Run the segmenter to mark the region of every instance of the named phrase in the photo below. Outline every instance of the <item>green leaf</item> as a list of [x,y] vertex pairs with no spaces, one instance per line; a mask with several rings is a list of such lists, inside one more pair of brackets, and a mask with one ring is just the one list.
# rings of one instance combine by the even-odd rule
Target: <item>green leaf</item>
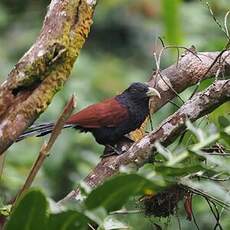
[[104,227],[100,229],[110,230],[123,229],[129,229],[129,225],[128,227],[127,224],[121,222],[114,218],[115,217],[108,216],[104,221],[103,226]]
[[229,135],[225,132],[220,132],[221,141],[225,143],[222,144],[226,145],[226,147],[230,148],[230,135]]
[[204,133],[200,128],[196,127],[192,124],[190,120],[187,120],[186,123],[186,125],[189,131],[190,130],[193,134],[194,132],[194,134],[199,141],[203,141],[205,138]]
[[229,125],[229,120],[227,125],[226,126],[225,123],[226,123],[228,119],[227,118],[227,114],[229,114],[230,112],[230,102],[227,102],[225,103],[224,104],[220,106],[216,109],[210,114],[208,116],[209,121],[213,123],[218,127],[220,128],[224,126],[222,125],[225,125],[225,127],[228,125]]
[[86,216],[76,211],[69,210],[71,211],[69,211],[64,212],[55,214],[51,214],[49,218],[47,226],[47,230],[69,230],[76,229],[80,230],[83,229],[87,229],[88,224],[90,221]]
[[224,128],[230,125],[230,121],[227,117],[223,116],[220,116],[218,119],[219,123],[222,128]]
[[163,166],[155,166],[155,170],[161,174],[161,175],[166,176],[173,176],[171,177],[180,176],[185,176],[191,173],[194,173],[202,170],[206,170],[201,165],[197,164],[197,165],[182,167],[177,167]]
[[214,134],[201,141],[189,148],[189,151],[194,152],[196,152],[209,145],[215,142],[219,137],[219,133],[215,134]]
[[173,158],[172,154],[168,149],[164,147],[157,141],[156,140],[155,146],[157,150],[157,152],[161,154],[166,160],[171,160]]
[[6,230],[13,230],[17,229],[24,230],[36,230],[45,229],[45,227],[47,219],[47,215],[46,215],[48,203],[45,197],[40,191],[36,190],[32,190],[25,194],[14,209],[6,226]]
[[86,206],[90,209],[94,209],[98,207],[103,207],[109,211],[116,210],[122,207],[128,199],[129,197],[148,190],[149,191],[155,192],[160,190],[160,186],[145,178],[139,175],[133,174],[127,175],[121,175],[114,177],[107,181],[103,184],[92,191],[89,195],[86,200]]

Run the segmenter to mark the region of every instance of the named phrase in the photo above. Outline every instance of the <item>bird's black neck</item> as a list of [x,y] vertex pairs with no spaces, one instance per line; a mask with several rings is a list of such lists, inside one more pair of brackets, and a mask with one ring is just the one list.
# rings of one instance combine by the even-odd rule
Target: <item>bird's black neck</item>
[[[115,98],[117,101],[125,107],[128,108],[129,112],[132,113],[140,112],[144,114],[144,116],[147,116],[149,112],[149,99],[148,97],[142,98],[135,98],[131,97],[128,95],[124,93],[123,94],[117,95]],[[139,110],[137,111],[132,111],[134,110]]]

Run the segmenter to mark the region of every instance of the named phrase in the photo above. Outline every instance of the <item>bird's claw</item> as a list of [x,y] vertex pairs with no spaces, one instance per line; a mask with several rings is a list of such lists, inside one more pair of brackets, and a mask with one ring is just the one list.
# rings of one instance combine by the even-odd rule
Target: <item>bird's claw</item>
[[124,153],[125,151],[121,149],[120,149],[116,146],[117,147],[110,145],[106,145],[104,150],[103,155],[102,155],[99,157],[103,158],[116,155],[120,155]]

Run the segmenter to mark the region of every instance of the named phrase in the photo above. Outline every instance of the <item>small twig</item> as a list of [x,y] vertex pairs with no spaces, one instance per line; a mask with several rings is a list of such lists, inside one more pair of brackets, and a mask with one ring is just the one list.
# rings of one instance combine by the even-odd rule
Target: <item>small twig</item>
[[163,81],[175,94],[181,101],[184,105],[185,102],[173,87],[167,83],[167,82],[162,75],[160,71],[158,72],[160,73],[158,73],[160,77]]
[[207,154],[211,155],[226,156],[230,156],[230,149],[226,148],[220,144],[218,143],[214,143],[216,144],[210,147],[200,149]]
[[224,21],[224,27],[228,38],[230,38],[229,33],[228,27],[227,24],[228,18],[230,11],[228,11],[225,16]]
[[16,201],[20,198],[23,193],[30,187],[43,163],[45,159],[49,154],[49,152],[60,133],[64,125],[66,120],[69,118],[73,111],[76,106],[75,100],[75,96],[73,95],[65,107],[62,113],[54,126],[54,128],[48,141],[48,143],[45,142],[42,146],[38,156],[32,167],[28,176],[23,186],[19,192],[15,200]]
[[226,181],[230,180],[230,176],[226,178],[220,178],[210,177],[202,175],[198,175],[196,176],[204,179],[206,179],[216,181]]
[[122,215],[133,214],[143,213],[145,211],[143,210],[119,210],[111,212],[110,211],[109,215],[113,215],[122,214]]
[[[206,77],[209,72],[217,62],[220,58],[221,60],[221,58],[225,51],[226,52],[229,48],[230,44],[230,40],[228,40],[227,44],[226,44],[224,49],[218,54],[212,63],[209,67],[201,77],[199,81],[197,83],[195,88],[193,92],[189,98],[189,100],[194,96],[198,89],[202,80]],[[220,65],[220,67],[218,69],[222,67]],[[224,60],[223,60],[224,62],[226,61]],[[217,71],[218,73],[218,70]]]
[[170,49],[178,49],[176,50],[183,49],[187,51],[187,52],[192,54],[202,62],[201,58],[196,54],[197,53],[192,50],[194,49],[192,46],[193,49],[182,46],[177,46],[171,45],[169,46],[163,46],[163,47],[159,54],[159,58],[161,58],[162,55],[165,50]]
[[230,157],[230,154],[228,153],[223,154],[217,153],[206,153],[207,155],[216,156],[226,157]]
[[153,55],[154,55],[156,66],[156,71],[155,76],[156,78],[159,74],[160,77],[164,82],[175,94],[182,102],[183,104],[185,103],[184,101],[173,87],[166,82],[160,71],[160,67],[161,57],[163,53],[166,49],[177,49],[177,52],[178,56],[176,66],[178,66],[178,62],[180,54],[179,53],[179,48],[184,49],[188,52],[192,53],[195,56],[201,61],[202,61],[198,55],[191,49],[185,47],[179,46],[164,46],[164,44],[161,38],[159,38],[163,46],[163,47],[160,52],[157,58],[155,51]]
[[230,204],[224,203],[224,202],[209,194],[208,194],[205,192],[199,189],[195,188],[193,188],[187,185],[181,184],[181,186],[185,187],[185,188],[193,193],[198,195],[204,198],[207,198],[212,201],[218,204],[219,206],[224,207],[228,210],[230,210]]
[[[225,207],[222,207],[221,212],[220,210],[220,215],[221,217],[224,211]],[[230,191],[228,191],[226,195],[229,195]]]
[[[159,74],[160,77],[163,81],[175,94],[181,101],[184,105],[185,102],[184,101],[173,87],[167,83],[161,73],[160,68],[161,57],[163,53],[166,49],[177,49],[177,52],[178,56],[176,66],[178,66],[179,54],[179,49],[185,49],[186,51],[191,53],[196,57],[202,62],[202,61],[198,55],[191,49],[185,47],[179,46],[164,46],[163,40],[160,38],[159,38],[161,42],[163,47],[160,52],[158,56],[157,58],[157,56],[155,52],[154,51],[154,55],[156,66],[156,71],[155,76],[156,78]],[[170,103],[174,104],[176,107],[180,107],[176,105],[170,101]]]
[[[216,226],[215,224],[214,230],[217,229],[218,226],[220,228],[220,230],[224,230],[223,229],[220,223],[220,217],[219,212],[214,202],[209,200],[206,196],[205,198],[210,208],[211,212],[212,212],[214,217],[215,217],[216,221]],[[213,208],[214,206],[215,210]]]
[[192,215],[194,223],[197,229],[198,230],[200,230],[199,226],[197,222],[193,211],[192,210]]
[[165,45],[163,40],[159,35],[158,38],[160,40],[162,47],[165,47]]
[[89,223],[88,222],[88,227],[92,230],[97,230]]
[[206,4],[211,14],[213,19],[216,23],[219,28],[224,32],[225,36],[229,39],[228,30],[226,30],[226,28],[222,26],[220,22],[219,22],[215,16],[213,11],[212,10],[211,5],[210,7],[209,2],[206,2]]
[[175,107],[179,109],[180,107],[180,106],[176,104],[176,103],[171,100],[168,102],[170,103],[175,106]]

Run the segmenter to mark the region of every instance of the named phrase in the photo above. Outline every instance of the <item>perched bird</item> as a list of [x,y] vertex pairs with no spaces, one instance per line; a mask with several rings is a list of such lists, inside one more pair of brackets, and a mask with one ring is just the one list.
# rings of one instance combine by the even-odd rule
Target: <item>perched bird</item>
[[[113,146],[126,134],[140,127],[148,115],[149,113],[149,100],[151,96],[155,96],[160,97],[159,92],[155,89],[150,87],[146,84],[137,82],[132,84],[125,90],[120,94],[114,97],[101,102],[96,104],[91,105],[76,113],[71,116],[66,122],[64,128],[72,127],[79,130],[83,132],[91,132],[95,138],[98,143],[107,146]],[[45,123],[43,124],[33,125],[18,138],[17,141],[29,136],[42,136],[52,132],[53,126],[54,128],[54,123]]]

